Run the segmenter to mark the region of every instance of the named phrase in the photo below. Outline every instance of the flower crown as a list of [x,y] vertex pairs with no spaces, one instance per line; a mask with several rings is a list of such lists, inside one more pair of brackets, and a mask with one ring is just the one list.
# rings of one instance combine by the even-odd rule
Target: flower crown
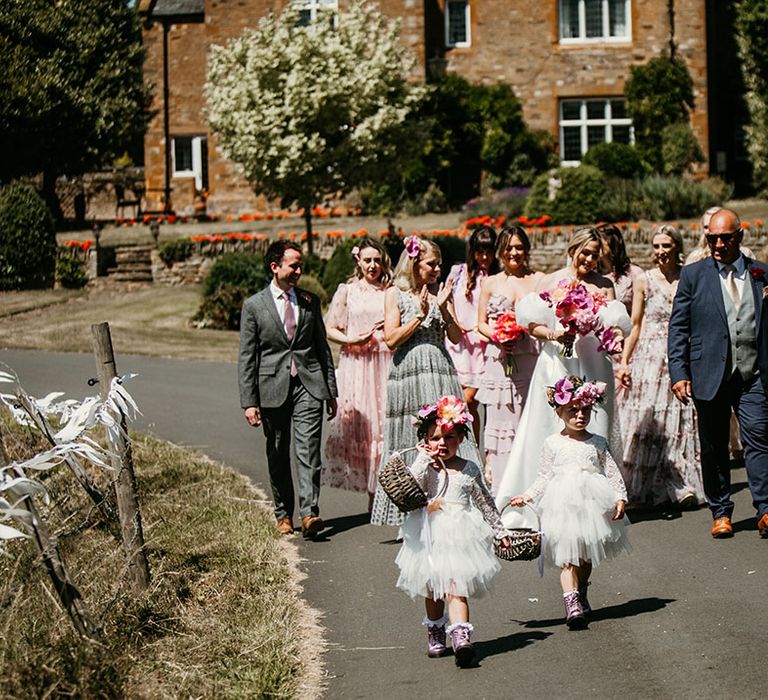
[[407,238],[405,242],[405,249],[409,257],[414,258],[418,257],[421,251],[421,245],[419,237],[414,234]]
[[414,418],[414,424],[420,429],[433,422],[438,426],[449,430],[456,426],[463,426],[466,430],[473,420],[467,405],[462,399],[454,395],[447,395],[440,398],[436,403],[423,405]]
[[602,402],[606,388],[606,383],[588,381],[584,378],[573,375],[569,375],[558,380],[555,385],[546,387],[548,403],[554,408],[572,403],[580,407],[589,407],[596,403]]

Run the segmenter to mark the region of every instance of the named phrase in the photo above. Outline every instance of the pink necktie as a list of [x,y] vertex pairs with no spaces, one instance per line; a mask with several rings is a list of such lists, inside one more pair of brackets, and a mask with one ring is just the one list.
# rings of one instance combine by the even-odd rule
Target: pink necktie
[[282,296],[285,302],[284,311],[284,327],[289,341],[292,341],[296,330],[296,320],[293,305],[287,292],[284,292]]
[[[287,292],[284,292],[282,296],[285,304],[284,309],[284,325],[287,337],[289,342],[293,340],[296,329],[296,321],[295,312],[289,296]],[[291,368],[290,373],[292,377],[296,377],[297,373],[295,362],[292,357],[291,362]]]

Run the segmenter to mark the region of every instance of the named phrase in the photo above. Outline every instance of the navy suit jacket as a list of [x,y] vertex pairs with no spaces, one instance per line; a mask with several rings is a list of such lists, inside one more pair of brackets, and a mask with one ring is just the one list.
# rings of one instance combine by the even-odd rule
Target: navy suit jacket
[[[717,263],[710,257],[696,263],[683,267],[674,301],[668,332],[668,360],[671,383],[689,379],[692,383],[692,393],[696,399],[708,401],[714,398],[724,379],[732,371],[728,324]],[[759,369],[764,390],[768,395],[768,329],[763,328],[762,320],[768,307],[765,303],[764,292],[768,283],[768,266],[745,256],[747,272],[745,286],[754,295]]]

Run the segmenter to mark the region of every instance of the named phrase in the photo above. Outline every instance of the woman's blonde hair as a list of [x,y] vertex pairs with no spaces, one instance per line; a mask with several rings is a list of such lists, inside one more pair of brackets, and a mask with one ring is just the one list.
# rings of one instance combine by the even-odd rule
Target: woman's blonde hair
[[575,266],[577,257],[588,244],[594,241],[598,242],[602,253],[603,239],[598,230],[594,227],[589,226],[578,229],[574,232],[568,245],[566,251],[571,260],[571,265]]
[[[658,226],[653,233],[651,243],[657,235],[662,234],[668,236],[674,243],[677,255],[676,259],[679,266],[681,266],[685,263],[684,246],[684,241],[682,236],[678,230],[673,226],[666,224]],[[656,262],[655,256],[652,252],[651,257],[651,261],[654,265]]]
[[427,252],[433,252],[440,261],[441,257],[441,252],[439,247],[431,240],[420,238],[416,238],[419,244],[419,251],[418,255],[411,257],[408,252],[407,248],[403,250],[394,271],[392,285],[403,291],[419,291],[419,281],[416,274],[416,270],[419,263]]
[[358,251],[357,257],[353,254],[356,260],[355,273],[351,279],[361,279],[364,274],[359,264],[358,257],[365,248],[371,248],[377,251],[381,257],[382,272],[378,281],[382,286],[387,287],[392,279],[392,267],[389,255],[383,245],[379,242],[368,237],[364,237],[355,247]]

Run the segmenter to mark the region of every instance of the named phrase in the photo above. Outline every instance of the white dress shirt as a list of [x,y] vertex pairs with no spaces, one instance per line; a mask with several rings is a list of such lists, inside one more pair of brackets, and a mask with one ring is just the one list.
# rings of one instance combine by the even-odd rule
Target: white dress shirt
[[[280,318],[285,326],[285,305],[286,301],[283,297],[284,292],[273,280],[270,284],[270,289]],[[291,288],[287,292],[291,304],[292,304],[294,311],[294,316],[298,325],[300,312],[297,299],[295,288]]]

